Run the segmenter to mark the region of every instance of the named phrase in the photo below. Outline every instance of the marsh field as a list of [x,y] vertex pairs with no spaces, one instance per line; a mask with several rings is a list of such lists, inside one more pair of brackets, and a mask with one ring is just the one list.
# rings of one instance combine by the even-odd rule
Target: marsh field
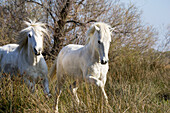
[[[108,96],[109,104],[107,106],[105,100],[100,88],[99,88],[94,85],[90,85],[85,83],[81,84],[78,90],[78,96],[82,102],[78,106],[72,95],[68,87],[73,81],[68,79],[64,86],[64,89],[61,95],[59,103],[59,111],[62,113],[85,113],[83,112],[90,113],[133,113],[137,112],[142,113],[140,112],[147,113],[168,113],[170,110],[169,106],[170,106],[169,100],[170,100],[169,80],[170,68],[167,66],[165,67],[161,65],[151,65],[146,62],[147,58],[143,62],[139,60],[140,56],[131,56],[133,52],[129,52],[130,56],[126,51],[126,55],[121,57],[116,58],[116,61],[110,63],[110,68],[107,76],[107,80],[105,89]],[[8,75],[3,75],[6,76],[1,79],[0,90],[0,112],[5,113],[11,112],[12,113],[28,112],[33,113],[41,112],[42,113],[50,113],[54,112],[55,92],[54,88],[55,84],[50,85],[52,96],[50,99],[45,97],[40,84],[37,83],[35,93],[31,93],[26,85],[21,82],[22,78],[21,76],[13,77],[12,78]],[[48,63],[49,65],[53,63]]]
[[[107,23],[118,30],[118,32],[113,33],[109,53],[109,70],[107,76],[107,81],[105,86],[105,90],[108,96],[109,104],[106,104],[104,97],[100,88],[94,85],[82,83],[77,91],[81,104],[77,104],[69,89],[69,85],[74,81],[67,78],[64,85],[64,89],[60,97],[59,106],[59,112],[62,113],[170,113],[170,50],[169,52],[170,27],[167,28],[167,32],[164,35],[164,43],[161,43],[158,37],[158,30],[152,26],[144,23],[141,19],[141,11],[133,4],[124,4],[120,2],[122,0],[49,0],[51,1],[45,0],[0,0],[0,46],[11,43],[17,43],[16,38],[20,30],[24,29],[23,21],[29,18],[34,19],[34,18],[47,24],[47,28],[49,29],[50,39],[44,36],[44,50],[43,54],[48,66],[48,70],[50,70],[54,60],[60,50],[66,45],[71,43],[84,45],[87,38],[85,33],[91,24],[97,21],[101,21]],[[54,113],[55,93],[55,83],[50,83],[50,90],[52,97],[48,98],[44,95],[41,84],[36,84],[36,88],[34,93],[31,93],[27,86],[24,84],[22,75],[12,76],[10,74],[0,73],[0,113]]]

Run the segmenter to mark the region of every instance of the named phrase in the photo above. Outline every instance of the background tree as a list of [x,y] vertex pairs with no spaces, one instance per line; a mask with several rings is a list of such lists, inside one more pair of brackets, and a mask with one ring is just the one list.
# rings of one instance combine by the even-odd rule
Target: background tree
[[[121,32],[113,35],[113,45],[115,49],[111,51],[117,51],[116,49],[123,47],[134,48],[138,48],[141,52],[152,47],[154,43],[156,38],[156,34],[155,30],[151,27],[142,25],[140,18],[140,13],[137,8],[133,5],[128,6],[127,8],[122,4],[119,3],[119,1],[101,0],[94,1],[94,0],[39,0],[24,0],[26,1],[18,0],[13,1],[9,0],[2,3],[2,11],[1,15],[4,15],[2,19],[3,26],[8,26],[7,30],[8,32],[12,31],[14,33],[2,33],[5,34],[12,35],[21,29],[22,21],[28,17],[32,19],[35,18],[38,20],[45,21],[48,25],[51,32],[51,36],[52,40],[45,40],[46,46],[44,54],[49,56],[53,54],[57,54],[62,47],[67,44],[70,43],[84,44],[85,40],[85,33],[91,22],[101,21],[109,23],[113,27],[115,27]],[[6,36],[10,39],[14,39],[10,41],[15,43],[14,37],[16,36]],[[4,22],[8,20],[10,22]],[[9,17],[11,18],[6,18]]]
[[17,5],[23,1],[21,0],[0,0],[0,44],[3,45],[8,43],[12,43],[15,42],[15,38],[17,34],[17,32],[21,30],[21,28],[22,24],[21,24],[24,19],[25,21],[25,18],[27,14],[26,10],[25,9],[25,4],[21,4],[20,6]]

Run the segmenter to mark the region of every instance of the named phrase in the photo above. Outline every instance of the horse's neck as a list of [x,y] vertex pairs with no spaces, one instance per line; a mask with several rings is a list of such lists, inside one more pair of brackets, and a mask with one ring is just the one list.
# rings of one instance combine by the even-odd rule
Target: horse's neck
[[21,53],[22,57],[22,58],[24,61],[26,63],[31,66],[37,65],[36,64],[38,59],[36,55],[34,55],[33,51],[31,49],[27,48],[23,48],[20,53]]
[[93,61],[97,61],[98,62],[100,58],[99,59],[99,54],[95,49],[93,42],[94,41],[90,41],[85,47],[89,53],[90,56],[91,54],[91,60]]

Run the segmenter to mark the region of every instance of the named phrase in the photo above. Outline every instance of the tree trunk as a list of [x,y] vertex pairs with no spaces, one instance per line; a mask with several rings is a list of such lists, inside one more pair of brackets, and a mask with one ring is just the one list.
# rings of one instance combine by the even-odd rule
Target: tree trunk
[[56,24],[57,27],[54,28],[54,37],[53,35],[54,39],[54,45],[53,45],[51,53],[55,55],[57,55],[62,47],[63,43],[63,40],[64,28],[67,18],[71,4],[71,2],[72,1],[68,0],[67,1],[64,7],[61,11],[60,14],[60,18],[57,22],[57,26]]

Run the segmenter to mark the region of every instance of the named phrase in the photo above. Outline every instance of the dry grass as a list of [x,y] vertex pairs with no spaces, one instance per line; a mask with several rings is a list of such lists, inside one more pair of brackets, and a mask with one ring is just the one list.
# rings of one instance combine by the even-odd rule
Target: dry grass
[[[59,111],[62,113],[123,113],[133,113],[137,112],[142,113],[140,112],[147,113],[145,112],[152,113],[166,113],[170,112],[169,104],[170,96],[169,84],[170,78],[169,79],[170,69],[162,67],[157,67],[151,68],[151,66],[145,62],[137,60],[136,57],[126,56],[126,58],[122,57],[117,58],[115,62],[110,62],[110,68],[109,72],[107,76],[107,82],[105,88],[107,94],[109,99],[109,105],[106,105],[103,95],[100,89],[93,85],[89,85],[84,83],[79,87],[78,91],[78,95],[82,103],[79,105],[76,104],[74,99],[68,89],[69,85],[72,81],[67,81],[64,87],[64,90],[61,96],[59,104]],[[0,113],[9,113],[7,112],[15,113],[26,112],[35,113],[39,112],[43,113],[54,113],[54,102],[55,98],[54,85],[50,86],[52,95],[52,98],[46,98],[44,95],[40,84],[36,84],[36,90],[34,94],[30,93],[29,89],[21,82],[23,77],[16,77],[12,78],[8,75],[5,77],[1,78],[0,89]]]

